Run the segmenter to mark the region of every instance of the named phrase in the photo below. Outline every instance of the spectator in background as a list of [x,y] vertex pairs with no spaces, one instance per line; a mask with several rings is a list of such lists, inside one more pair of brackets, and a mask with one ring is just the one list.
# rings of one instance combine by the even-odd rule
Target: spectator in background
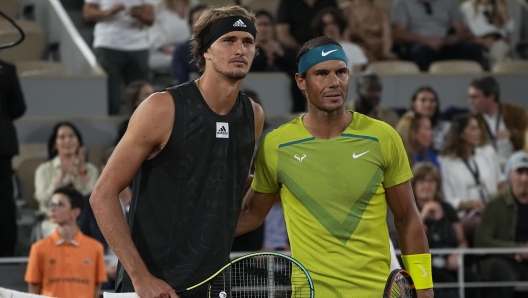
[[397,131],[402,130],[401,126],[409,122],[408,118],[412,118],[416,112],[417,113],[430,118],[433,129],[433,140],[432,149],[436,152],[440,152],[444,149],[446,136],[450,125],[449,121],[447,121],[440,119],[440,103],[437,92],[430,86],[424,86],[419,88],[418,88],[412,96],[410,110],[403,114],[396,126]]
[[[464,235],[460,221],[456,211],[451,205],[443,201],[441,186],[442,184],[439,171],[437,167],[431,163],[427,162],[418,162],[412,167],[413,175],[411,182],[417,206],[424,225],[430,250],[431,249],[452,248],[467,248],[468,244]],[[451,254],[449,255],[434,255],[432,258],[432,272],[433,282],[438,283],[453,283],[457,282],[457,269],[464,264],[458,264],[458,254]],[[458,289],[440,289],[434,288],[436,298],[448,298],[458,297]],[[476,274],[468,268],[464,272],[464,281],[477,281]],[[478,290],[472,289],[468,289],[465,297],[470,297],[475,298],[479,297]]]
[[365,53],[369,61],[390,60],[397,59],[397,57],[392,51],[393,44],[392,35],[388,13],[381,7],[372,0],[346,0],[341,2],[341,8],[349,26],[345,29],[345,39],[349,40],[359,45]]
[[458,8],[458,3],[454,0],[433,1],[429,0],[395,0],[392,12],[392,19],[395,41],[404,45],[406,53],[402,58],[409,59],[418,64],[419,68],[423,71],[427,71],[431,63],[438,60],[455,59],[473,60],[479,63],[483,63],[482,52],[482,48],[478,45],[472,42],[466,40],[466,34],[461,15]]
[[490,141],[498,154],[501,166],[503,168],[510,155],[515,151],[522,149],[525,142],[525,132],[528,127],[528,116],[522,107],[512,104],[501,102],[500,97],[500,88],[498,83],[494,77],[490,76],[485,76],[473,80],[470,84],[468,91],[468,99],[472,112],[476,115],[480,128],[483,132],[481,136],[481,142]]
[[153,0],[85,0],[83,11],[83,16],[86,21],[96,22],[94,33],[94,52],[98,61],[108,74],[109,115],[118,115],[121,103],[123,84],[126,85],[133,81],[148,78],[148,66],[149,46],[146,27],[153,24],[154,16]]
[[417,162],[429,162],[438,168],[439,166],[436,153],[432,150],[433,134],[431,119],[424,115],[413,112],[413,114],[399,121],[398,124],[397,130],[400,135],[409,158],[409,162],[411,166]]
[[274,20],[271,14],[265,10],[260,10],[255,13],[257,19],[255,24],[257,31],[256,42],[259,53],[255,58],[251,66],[250,71],[281,71],[285,73],[290,77],[291,81],[290,85],[292,101],[291,113],[304,112],[306,109],[306,100],[298,88],[295,79],[295,74],[297,70],[295,63],[296,51],[284,46],[276,40],[274,24]]
[[168,73],[170,67],[174,49],[180,44],[182,44],[190,38],[190,32],[189,23],[187,19],[188,12],[190,5],[190,0],[164,0],[158,2],[155,8],[154,24],[148,30],[148,37],[150,45],[149,60],[149,65],[150,69]]
[[353,110],[376,119],[383,121],[394,127],[395,127],[399,119],[397,115],[394,111],[385,108],[380,105],[382,89],[382,85],[379,77],[375,74],[363,74],[356,79],[356,88],[357,98],[352,107]]
[[119,124],[118,129],[117,136],[114,143],[117,145],[125,133],[127,129],[130,117],[134,112],[139,105],[149,96],[154,92],[152,85],[148,81],[142,80],[138,80],[132,82],[126,86],[124,94],[124,100],[128,110],[129,114],[129,118],[128,118]]
[[[476,247],[497,248],[513,248],[528,247],[528,153],[521,151],[517,151],[508,159],[507,170],[509,189],[492,200],[484,211],[481,223],[476,232],[475,243]],[[528,281],[528,253],[517,253],[512,255],[503,254],[497,255],[491,255],[480,262],[480,270],[483,280],[505,282]],[[514,290],[511,286],[502,288],[486,288],[490,295],[489,297],[514,298]]]
[[277,12],[277,22],[276,29],[278,41],[284,45],[295,50],[298,50],[302,44],[314,37],[316,37],[310,27],[312,20],[319,11],[327,7],[333,7],[337,8],[337,4],[336,0],[280,0]]
[[[99,173],[96,167],[92,164],[85,161],[86,156],[81,134],[73,124],[69,122],[59,122],[55,126],[51,135],[48,141],[48,151],[49,161],[42,164],[36,169],[35,178],[35,197],[39,204],[39,211],[47,215],[49,202],[55,189],[66,186],[72,186],[78,191],[85,195],[89,194],[95,185]],[[56,226],[48,219],[44,219],[41,224],[40,229],[43,237],[48,236]]]
[[12,157],[18,154],[18,141],[13,121],[23,115],[26,109],[24,98],[14,65],[0,60],[0,164],[0,257],[13,256],[17,238],[16,206],[14,199],[14,190],[12,177],[13,173],[12,164]]
[[59,297],[98,298],[101,285],[106,279],[103,251],[103,246],[95,240],[84,235],[77,226],[76,221],[83,208],[83,196],[76,189],[69,187],[62,187],[55,190],[49,203],[49,217],[57,227],[51,235],[32,245],[24,281],[28,282],[29,293],[46,296]]
[[343,39],[343,33],[347,26],[347,22],[340,10],[337,8],[330,7],[322,10],[315,16],[311,26],[317,36],[326,36],[335,40],[339,43],[345,52],[348,62],[347,66],[349,67],[351,73],[358,73],[364,70],[368,62],[364,52],[358,45]]
[[487,53],[490,66],[498,62],[502,62],[511,56],[508,35],[514,31],[513,21],[510,17],[506,4],[504,0],[467,0],[460,5],[460,10],[464,18],[465,23],[473,37],[474,42],[481,45]]
[[[176,47],[173,54],[171,66],[171,71],[172,75],[177,82],[177,84],[181,84],[189,80],[189,74],[193,72],[198,73],[199,71],[195,63],[193,63],[193,57],[191,51],[191,40],[189,39],[182,44]],[[196,22],[199,18],[203,11],[207,6],[205,5],[194,5],[189,11],[188,20],[190,29],[192,32],[192,28]]]
[[481,136],[482,132],[474,115],[462,114],[453,118],[447,137],[447,144],[439,159],[443,184],[443,191],[446,201],[452,205],[459,212],[467,240],[471,241],[475,230],[480,220],[480,214],[491,197],[497,194],[504,185],[504,178],[499,164],[498,157],[492,146],[488,145],[481,146]]

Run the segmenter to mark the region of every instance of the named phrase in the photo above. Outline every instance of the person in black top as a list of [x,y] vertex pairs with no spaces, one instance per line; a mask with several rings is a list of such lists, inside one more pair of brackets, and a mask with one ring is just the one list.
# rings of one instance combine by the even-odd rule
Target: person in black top
[[[256,54],[254,16],[240,6],[208,7],[193,28],[193,56],[203,74],[199,79],[170,88],[163,92],[155,93],[142,103],[131,117],[127,131],[117,146],[94,189],[90,201],[101,230],[109,245],[120,260],[116,284],[117,292],[136,292],[141,298],[162,297],[179,297],[175,292],[197,284],[213,274],[228,262],[232,242],[244,195],[249,185],[249,171],[255,143],[262,131],[264,115],[261,107],[239,91],[243,79],[246,75]],[[132,198],[127,227],[117,196],[130,182],[134,177]],[[195,291],[183,293],[181,297],[205,297],[207,288],[200,287]]]
[[14,198],[14,190],[12,176],[12,157],[18,153],[18,141],[13,121],[24,114],[26,107],[23,95],[17,75],[15,66],[9,63],[0,60],[0,257],[13,256],[17,238],[16,209]]
[[258,32],[256,39],[259,55],[254,60],[250,69],[251,72],[258,72],[281,71],[285,73],[290,77],[291,81],[290,87],[292,102],[291,113],[297,113],[306,111],[306,101],[302,93],[297,86],[295,79],[295,74],[297,70],[295,62],[296,52],[290,48],[286,47],[276,40],[273,15],[266,10],[260,10],[255,12],[256,20],[256,28]]
[[328,7],[338,8],[337,0],[280,0],[277,12],[277,23],[276,27],[278,40],[286,46],[298,51],[302,44],[315,37],[316,37],[311,28],[312,21],[319,11]]

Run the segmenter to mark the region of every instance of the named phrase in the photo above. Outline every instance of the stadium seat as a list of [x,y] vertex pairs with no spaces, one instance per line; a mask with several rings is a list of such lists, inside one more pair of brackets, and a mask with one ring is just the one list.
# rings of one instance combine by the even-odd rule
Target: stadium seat
[[420,72],[419,68],[414,62],[408,61],[377,61],[369,64],[367,70],[367,71],[375,73],[379,75],[386,75],[407,74],[419,74]]
[[43,142],[37,142],[33,143],[19,143],[19,154],[14,157],[12,163],[15,170],[17,169],[21,162],[28,159],[37,158],[42,158],[46,159],[48,155],[47,144]]
[[[15,47],[6,49],[0,50],[0,59],[15,62],[13,61],[28,60],[39,60],[45,47],[45,41],[40,28],[36,22],[30,21],[17,21],[17,25],[25,32],[25,38],[23,42]],[[18,31],[7,21],[0,21],[0,44],[6,44],[13,43],[19,39],[20,35]]]
[[528,61],[526,60],[508,60],[510,61],[499,62],[501,63],[496,63],[492,68],[492,72],[496,74],[528,74]]
[[1,11],[5,14],[11,18],[15,18],[17,14],[20,7],[20,5],[19,0],[1,0],[0,3],[0,11]]
[[35,172],[38,166],[46,161],[47,158],[37,157],[35,158],[30,158],[22,161],[15,172],[18,178],[20,179],[22,196],[25,198],[27,203],[29,207],[34,209],[38,209],[39,204],[34,197],[35,187]]
[[22,61],[14,61],[17,68],[17,72],[19,77],[31,77],[40,76],[38,77],[47,76],[63,76],[67,75],[67,71],[65,67],[61,63],[45,61],[41,60],[26,60]]
[[446,60],[434,62],[430,65],[429,70],[429,74],[478,74],[483,73],[484,70],[480,64],[474,61],[466,60]]

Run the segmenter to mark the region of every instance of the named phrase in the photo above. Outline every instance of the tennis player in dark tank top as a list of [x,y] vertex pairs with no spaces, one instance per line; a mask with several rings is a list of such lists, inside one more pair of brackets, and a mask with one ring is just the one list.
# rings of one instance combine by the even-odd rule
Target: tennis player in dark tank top
[[[227,263],[243,198],[248,187],[249,171],[255,143],[262,131],[264,115],[261,107],[239,91],[255,55],[255,17],[239,5],[216,8],[208,6],[193,28],[193,52],[196,63],[203,74],[198,80],[185,83],[152,95],[140,105],[132,116],[126,133],[116,148],[95,187],[90,200],[95,215],[107,242],[120,260],[117,279],[117,292],[135,292],[142,298],[179,296],[174,292],[195,285],[213,274]],[[133,179],[134,183],[128,227],[117,196]],[[199,289],[193,292],[185,292],[181,297],[206,297],[206,289]]]

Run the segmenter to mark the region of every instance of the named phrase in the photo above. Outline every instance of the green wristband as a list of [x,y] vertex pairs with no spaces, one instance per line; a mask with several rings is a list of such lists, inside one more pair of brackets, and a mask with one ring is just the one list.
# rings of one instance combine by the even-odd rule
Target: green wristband
[[417,290],[433,288],[433,284],[431,270],[431,254],[427,253],[427,254],[402,255],[402,259],[405,266],[405,269],[409,272]]

